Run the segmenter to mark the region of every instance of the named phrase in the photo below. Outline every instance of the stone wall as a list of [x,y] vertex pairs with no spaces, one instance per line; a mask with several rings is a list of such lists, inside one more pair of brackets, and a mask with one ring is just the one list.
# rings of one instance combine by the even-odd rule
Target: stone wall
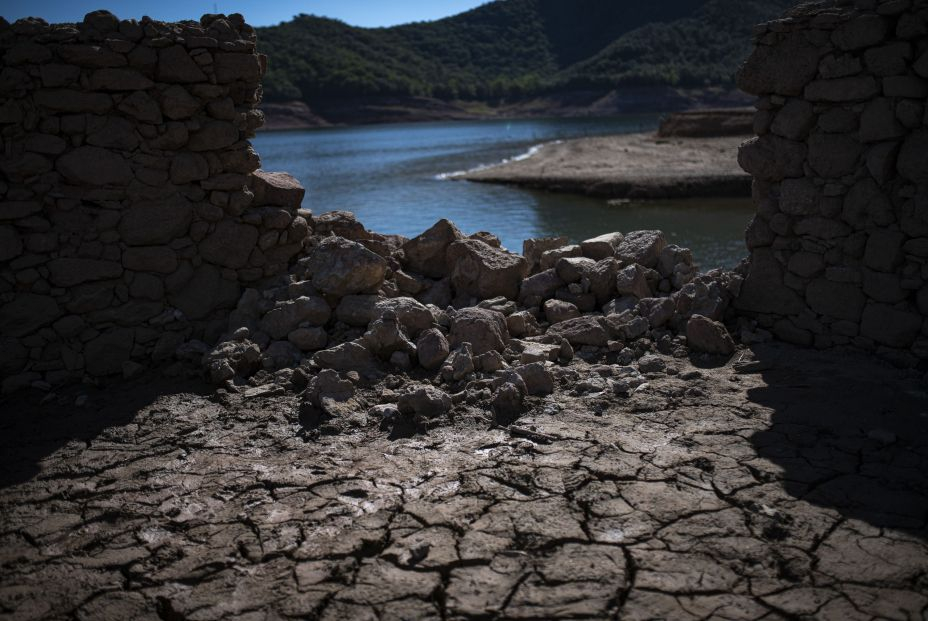
[[925,0],[833,1],[801,5],[782,19],[757,27],[756,49],[739,72],[740,88],[759,96],[754,126],[758,137],[743,145],[738,160],[753,177],[757,213],[746,234],[752,262],[737,305],[780,339],[821,348],[847,344],[885,355],[907,365],[928,358],[928,110],[928,4]]
[[288,270],[288,263],[301,249],[310,227],[298,211],[305,191],[289,175],[258,171],[261,162],[246,140],[264,120],[257,106],[267,59],[256,53],[254,30],[239,16],[205,15],[199,22],[163,23],[147,19],[121,21],[106,11],[96,11],[79,24],[49,25],[38,19],[22,19],[11,25],[0,17],[0,173],[0,372],[6,391],[37,382],[56,383],[132,370],[132,361],[167,360],[186,339],[215,340],[243,288]]

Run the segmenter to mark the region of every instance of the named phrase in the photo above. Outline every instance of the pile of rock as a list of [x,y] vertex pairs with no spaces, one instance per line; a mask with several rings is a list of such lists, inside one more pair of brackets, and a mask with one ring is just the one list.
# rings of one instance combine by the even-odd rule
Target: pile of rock
[[306,251],[285,276],[265,288],[247,290],[232,313],[225,338],[202,357],[209,379],[234,391],[252,376],[251,384],[275,383],[304,391],[304,419],[319,424],[350,420],[368,405],[358,400],[353,387],[402,376],[404,389],[374,407],[380,416],[404,415],[420,422],[437,419],[460,400],[483,400],[499,419],[511,418],[520,411],[524,398],[553,393],[558,375],[575,357],[592,362],[609,359],[616,369],[630,367],[608,380],[595,373],[600,389],[624,395],[635,388],[638,373],[663,369],[660,357],[629,368],[649,353],[685,356],[691,350],[719,355],[733,354],[735,345],[721,321],[742,279],[729,271],[698,275],[691,251],[668,244],[660,231],[613,233],[572,245],[563,238],[526,240],[523,256],[506,251],[490,233],[466,236],[446,219],[413,239],[370,233],[347,212],[333,212],[311,219],[314,234]]
[[920,0],[843,0],[800,5],[781,19],[756,28],[756,48],[740,72],[739,87],[759,96],[754,128],[759,137],[743,145],[740,164],[755,177],[754,192],[758,212],[746,235],[752,264],[737,305],[742,312],[753,314],[761,326],[785,341],[821,348],[849,345],[883,355],[899,365],[913,366],[928,358],[928,109],[928,4]]

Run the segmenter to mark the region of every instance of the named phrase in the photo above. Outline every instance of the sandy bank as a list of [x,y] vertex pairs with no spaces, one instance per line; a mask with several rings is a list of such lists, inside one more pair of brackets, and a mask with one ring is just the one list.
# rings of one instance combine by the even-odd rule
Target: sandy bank
[[531,157],[464,174],[455,178],[479,182],[511,184],[554,191],[571,192],[613,198],[665,198],[750,196],[751,179],[738,165],[736,160],[737,148],[745,139],[742,135],[708,138],[659,138],[652,134],[629,134],[616,136],[586,138],[546,144]]

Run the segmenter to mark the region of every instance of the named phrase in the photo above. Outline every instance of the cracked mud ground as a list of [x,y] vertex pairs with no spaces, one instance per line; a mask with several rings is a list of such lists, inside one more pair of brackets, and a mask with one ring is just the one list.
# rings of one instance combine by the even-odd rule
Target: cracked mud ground
[[23,396],[1,405],[0,617],[15,619],[544,619],[577,618],[666,619],[928,619],[928,393],[918,377],[863,358],[820,354],[772,344],[756,350],[755,373],[738,374],[730,367],[697,370],[687,361],[671,361],[682,374],[659,376],[629,399],[556,395],[540,401],[516,423],[529,434],[489,428],[478,409],[459,411],[454,423],[417,436],[395,437],[372,422],[350,434],[317,438],[302,429],[295,413],[296,397],[284,395],[216,404],[201,385],[150,379],[91,393],[87,407],[38,405],[38,395]]

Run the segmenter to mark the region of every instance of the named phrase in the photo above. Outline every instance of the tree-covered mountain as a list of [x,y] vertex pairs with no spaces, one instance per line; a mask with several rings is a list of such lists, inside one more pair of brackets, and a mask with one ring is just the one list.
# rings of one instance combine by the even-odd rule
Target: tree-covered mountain
[[433,97],[439,99],[496,102],[567,90],[586,89],[613,89],[624,86],[667,86],[682,87],[731,86],[736,68],[749,51],[752,26],[777,16],[797,0],[657,0],[649,3],[630,0],[498,0],[452,17],[436,21],[373,29],[353,27],[339,21],[302,14],[281,25],[259,29],[259,46],[271,58],[264,86],[267,101],[304,100],[312,105],[321,101],[390,96]]

